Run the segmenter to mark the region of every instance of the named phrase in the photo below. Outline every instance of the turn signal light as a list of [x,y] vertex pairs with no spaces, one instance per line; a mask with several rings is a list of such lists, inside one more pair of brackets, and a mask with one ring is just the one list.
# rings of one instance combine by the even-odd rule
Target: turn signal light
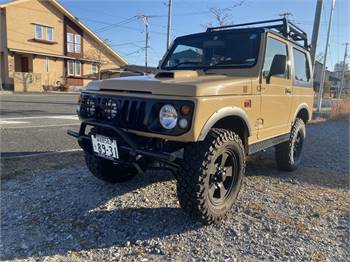
[[191,107],[188,105],[183,105],[180,110],[181,114],[184,115],[188,115],[191,111]]

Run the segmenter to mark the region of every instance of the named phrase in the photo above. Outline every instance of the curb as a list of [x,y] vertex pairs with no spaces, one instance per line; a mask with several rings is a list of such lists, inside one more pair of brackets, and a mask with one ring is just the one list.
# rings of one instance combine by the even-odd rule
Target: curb
[[44,152],[40,153],[41,152],[36,153],[21,155],[12,156],[8,157],[0,157],[2,161],[3,160],[10,160],[28,158],[39,157],[50,156],[58,154],[71,153],[80,152],[84,151],[83,150],[79,148],[77,149],[65,150],[48,152]]
[[34,95],[32,94],[39,95],[45,95],[50,94],[55,95],[53,94],[62,95],[69,95],[73,94],[77,95],[80,94],[80,91],[55,91],[37,92],[22,92],[4,91],[0,91],[0,95]]

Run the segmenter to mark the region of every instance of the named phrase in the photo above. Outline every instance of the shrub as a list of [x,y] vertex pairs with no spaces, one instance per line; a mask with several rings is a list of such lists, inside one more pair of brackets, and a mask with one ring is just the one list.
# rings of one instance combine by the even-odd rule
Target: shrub
[[331,118],[334,119],[341,119],[350,120],[350,97],[348,97],[342,100],[336,100],[332,101],[332,105]]

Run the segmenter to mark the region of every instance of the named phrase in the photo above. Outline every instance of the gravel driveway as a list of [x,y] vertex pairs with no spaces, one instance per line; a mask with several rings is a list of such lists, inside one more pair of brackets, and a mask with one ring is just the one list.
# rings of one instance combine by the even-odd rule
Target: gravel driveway
[[307,140],[302,168],[293,173],[284,173],[276,169],[272,150],[255,155],[248,160],[247,175],[236,205],[227,219],[218,225],[204,226],[191,220],[182,212],[177,201],[175,183],[170,174],[151,172],[137,178],[127,184],[109,185],[99,181],[89,174],[82,162],[81,153],[77,153],[57,156],[53,159],[25,159],[15,162],[2,163],[8,176],[2,179],[1,188],[1,260],[32,260],[69,261],[83,260],[106,261],[132,260],[139,261],[191,260],[224,261],[281,260],[346,261],[349,256],[349,198],[349,122],[331,122],[309,125],[307,129]]

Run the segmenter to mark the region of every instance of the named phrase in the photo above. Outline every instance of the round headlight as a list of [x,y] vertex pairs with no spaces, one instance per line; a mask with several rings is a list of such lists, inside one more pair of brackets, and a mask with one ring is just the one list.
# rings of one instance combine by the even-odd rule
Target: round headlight
[[175,127],[176,127],[178,117],[177,114],[176,110],[173,105],[167,104],[160,109],[159,115],[159,119],[162,126],[166,129],[172,129]]

